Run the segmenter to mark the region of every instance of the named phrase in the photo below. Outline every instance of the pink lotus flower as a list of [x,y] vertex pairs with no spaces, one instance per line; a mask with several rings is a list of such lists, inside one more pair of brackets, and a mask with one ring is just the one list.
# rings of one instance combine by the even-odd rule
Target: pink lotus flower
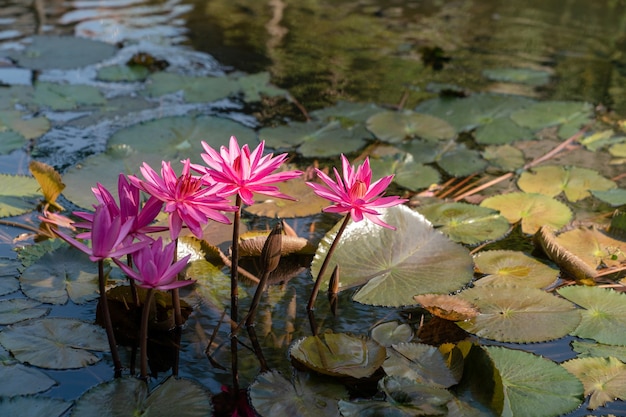
[[380,213],[374,209],[395,206],[408,200],[395,196],[383,197],[381,196],[393,179],[393,175],[384,177],[371,184],[372,173],[369,163],[369,157],[355,169],[349,162],[347,158],[342,154],[343,180],[335,167],[334,171],[336,182],[322,171],[316,169],[317,175],[326,185],[307,182],[317,195],[335,203],[329,207],[323,209],[324,212],[341,213],[350,213],[355,223],[365,218],[383,227],[395,230],[394,227],[382,221],[379,217]]
[[228,149],[222,145],[219,153],[203,141],[202,145],[205,151],[201,156],[208,166],[192,165],[193,169],[204,174],[203,180],[209,184],[225,184],[224,195],[228,196],[238,194],[246,205],[254,204],[253,193],[258,193],[279,198],[294,200],[294,198],[281,193],[277,187],[268,184],[285,181],[300,176],[302,171],[288,171],[273,173],[285,161],[287,153],[273,157],[273,153],[262,157],[264,146],[264,140],[251,153],[247,144],[240,148],[235,136],[231,136]]
[[129,243],[127,239],[129,233],[133,225],[132,219],[122,223],[121,217],[112,211],[109,205],[101,204],[95,207],[95,212],[92,219],[90,231],[85,233],[85,237],[91,240],[91,247],[58,230],[54,230],[54,233],[73,246],[89,255],[90,260],[95,262],[107,258],[116,258],[136,251],[149,243],[149,241],[141,241],[133,243]]
[[203,234],[202,227],[211,219],[223,223],[230,224],[230,220],[220,211],[235,211],[236,209],[228,200],[223,197],[223,185],[213,185],[206,188],[200,177],[192,176],[190,172],[190,160],[182,161],[184,165],[181,176],[177,177],[169,162],[162,161],[161,178],[145,161],[140,170],[146,180],[141,180],[134,176],[129,176],[130,182],[166,204],[164,210],[169,216],[169,222],[170,236],[173,241],[179,236],[183,223],[190,229],[195,236],[201,239]]
[[133,262],[137,269],[137,271],[115,258],[114,261],[127,275],[135,280],[138,286],[148,289],[168,290],[181,287],[192,284],[196,280],[177,280],[177,274],[185,268],[191,255],[188,255],[176,262],[172,263],[174,258],[176,247],[176,242],[171,242],[163,247],[162,240],[160,237],[148,246],[144,247],[133,253]]

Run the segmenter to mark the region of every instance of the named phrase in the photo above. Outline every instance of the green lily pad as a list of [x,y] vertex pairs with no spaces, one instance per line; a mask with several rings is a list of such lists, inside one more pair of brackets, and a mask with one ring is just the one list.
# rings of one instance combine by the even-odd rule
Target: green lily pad
[[240,86],[236,80],[230,77],[201,77],[182,75],[166,72],[158,72],[151,75],[148,81],[145,93],[151,97],[157,97],[179,91],[183,91],[185,101],[190,103],[205,102],[213,102],[235,94],[240,90]]
[[358,103],[343,101],[338,101],[334,106],[328,107],[310,112],[310,116],[314,119],[327,122],[337,120],[341,122],[342,127],[351,127],[358,123],[365,123],[368,118],[373,115],[381,112],[382,108],[373,103]]
[[562,166],[550,165],[534,168],[533,170],[523,172],[518,180],[517,184],[520,189],[528,193],[538,193],[554,197],[563,192],[569,201],[575,202],[590,196],[590,190],[606,191],[616,187],[615,182],[605,178],[596,171],[590,169],[575,167],[567,168]]
[[33,264],[25,268],[20,277],[21,289],[27,296],[41,302],[56,304],[64,304],[70,299],[77,304],[81,304],[96,299],[98,295],[98,271],[96,263],[90,261],[88,256],[82,252],[72,247],[67,246],[44,255]]
[[150,72],[148,68],[142,65],[114,65],[100,68],[97,73],[96,79],[109,82],[133,82],[145,80],[150,74]]
[[544,263],[522,252],[509,250],[493,250],[480,252],[474,256],[475,267],[478,273],[488,274],[476,281],[475,285],[508,284],[519,286],[535,288],[543,288],[548,286],[556,281],[559,275],[559,270]]
[[482,157],[492,166],[499,168],[504,171],[511,172],[523,167],[526,161],[523,152],[514,146],[508,145],[503,145],[497,146],[494,145],[485,147],[482,153]]
[[574,340],[571,344],[573,350],[578,353],[578,358],[591,357],[614,357],[625,363],[626,361],[626,346],[618,346],[602,344],[592,341]]
[[82,105],[96,106],[100,106],[106,103],[106,100],[98,88],[87,85],[81,85],[59,84],[47,82],[38,82],[35,86],[35,91],[34,100],[37,105],[47,107],[57,111],[76,109]]
[[[433,184],[437,184],[440,180],[440,174],[434,167],[422,164],[422,162],[432,162],[436,159],[439,148],[438,143],[414,140],[407,147],[407,153],[399,149],[395,153],[378,157],[374,156],[370,161],[370,165],[373,173],[372,178],[377,179],[390,175],[394,175],[394,181],[397,185],[410,190],[415,191],[426,188]],[[429,158],[429,151],[422,148],[430,148],[432,151]],[[426,145],[423,147],[416,144],[416,142]],[[417,154],[420,160],[415,160]],[[403,149],[406,147],[402,144]]]
[[312,216],[321,212],[323,208],[327,207],[329,204],[328,200],[322,198],[313,192],[312,188],[306,185],[304,179],[299,177],[294,179],[276,184],[281,192],[296,199],[297,200],[289,200],[281,199],[260,195],[255,195],[255,204],[245,207],[246,212],[259,216],[263,216],[273,218],[288,218]]
[[4,134],[8,130],[18,133],[25,139],[28,140],[34,139],[39,137],[45,133],[50,129],[50,123],[48,119],[44,117],[39,117],[23,118],[24,114],[18,111],[12,110],[14,111],[0,111],[0,131]]
[[484,76],[491,80],[505,82],[509,82],[534,86],[541,86],[546,84],[550,81],[551,73],[544,71],[525,68],[495,68],[493,69],[486,69],[482,72]]
[[117,52],[117,47],[106,43],[79,37],[61,36],[33,36],[32,41],[24,50],[11,54],[11,57],[16,60],[21,67],[40,70],[51,69],[69,69],[82,67],[94,64],[110,58]]
[[612,156],[616,157],[620,157],[622,158],[626,157],[626,143],[619,143],[613,145],[609,148],[609,152]]
[[482,201],[480,205],[497,210],[511,223],[521,221],[522,232],[529,234],[533,234],[537,232],[541,226],[548,225],[557,230],[564,226],[570,221],[572,214],[569,208],[564,204],[554,199],[544,195],[535,193],[529,193],[515,192],[507,194],[493,196]]
[[[431,224],[420,214],[401,205],[381,210],[381,219],[387,223],[397,227],[396,231],[381,227],[369,221],[351,222],[346,228],[329,263],[327,271],[331,272],[337,264],[341,265],[340,291],[366,284],[354,295],[354,300],[366,304],[392,306],[414,305],[413,295],[435,293],[447,293],[458,290],[471,281],[473,273],[472,261],[467,249],[451,241],[441,233],[433,229]],[[337,232],[339,225],[335,225],[320,242],[311,267],[311,272],[314,277],[318,275],[320,267]],[[321,278],[327,283],[330,277],[330,272]]]
[[412,159],[405,158],[405,162],[431,163],[436,161],[439,156],[443,153],[447,143],[429,141],[416,138],[411,140],[411,141],[397,145],[399,149],[411,155]]
[[443,388],[448,388],[455,385],[459,382],[448,367],[441,352],[436,347],[420,343],[399,343],[387,348],[387,358],[383,364],[383,368],[388,376],[404,377],[417,382]]
[[403,164],[398,165],[395,172],[394,181],[398,186],[414,191],[427,188],[431,185],[439,182],[441,177],[438,171],[433,167],[414,162],[408,162]]
[[373,401],[369,400],[357,401],[339,401],[339,408],[343,417],[406,417],[425,416],[446,415],[446,404],[454,399],[452,394],[444,388],[418,383],[407,378],[391,377],[387,376],[379,381],[379,388],[385,395],[386,401]]
[[451,176],[460,177],[470,175],[484,170],[488,163],[483,159],[478,151],[466,148],[464,144],[457,144],[454,148],[443,153],[437,160],[438,166]]
[[39,184],[33,177],[16,175],[0,174],[0,218],[3,217],[15,216],[29,212],[35,209],[37,204],[37,199],[41,197],[39,190]]
[[240,88],[243,92],[245,102],[253,102],[260,101],[263,96],[273,97],[276,96],[288,96],[288,91],[278,88],[270,83],[270,72],[261,72],[259,73],[242,76],[237,79]]
[[13,292],[19,289],[19,282],[17,278],[19,274],[18,271],[19,262],[13,259],[5,258],[0,258],[0,295],[5,295]]
[[0,332],[0,342],[15,358],[21,362],[47,369],[67,369],[84,367],[97,362],[101,359],[89,351],[108,351],[109,347],[105,332],[101,327],[77,320],[62,318],[41,318],[22,322],[7,327]]
[[190,262],[185,272],[186,278],[197,280],[193,290],[200,295],[205,301],[218,308],[222,309],[227,307],[230,302],[230,284],[229,277],[218,267],[203,259],[198,259]]
[[95,416],[106,417],[129,416],[164,417],[181,414],[187,417],[203,417],[212,415],[213,409],[209,393],[200,385],[190,380],[169,377],[148,394],[148,388],[146,383],[136,378],[118,378],[93,387],[78,399],[72,411],[72,417],[86,417]]
[[442,202],[434,204],[422,206],[417,209],[424,216],[439,230],[456,242],[460,242],[473,245],[490,240],[496,240],[508,232],[510,226],[508,221],[496,211],[491,209],[461,202],[451,203]]
[[578,407],[582,401],[583,387],[579,380],[559,365],[545,358],[527,352],[499,347],[483,347],[493,362],[500,376],[504,393],[504,408],[501,415],[515,417],[550,417],[568,413]]
[[413,338],[413,329],[406,323],[401,324],[396,321],[392,321],[379,324],[372,329],[370,334],[372,339],[383,346],[388,347],[394,344],[408,342]]
[[467,131],[482,125],[488,124],[499,118],[509,115],[515,111],[531,105],[534,101],[530,99],[519,96],[491,94],[475,94],[465,98],[437,98],[425,101],[416,107],[415,111],[430,114],[446,120],[459,131]]
[[347,397],[348,395],[343,385],[323,379],[310,373],[297,372],[292,383],[275,370],[261,373],[250,386],[249,391],[250,402],[259,415],[268,416],[313,417],[321,416],[336,417],[340,416],[337,404],[339,400]]
[[626,346],[626,333],[615,329],[626,328],[626,294],[616,292],[612,290],[595,287],[583,286],[568,286],[559,289],[557,293],[581,307],[582,320],[578,326],[571,334],[583,338],[592,339],[604,344]]
[[[0,398],[5,397],[34,394],[45,391],[58,384],[57,382],[42,372],[34,368],[17,363],[18,364],[5,364],[0,366],[0,377],[4,381],[9,381],[11,382],[0,385]],[[2,412],[3,407],[0,401],[0,412]],[[23,415],[21,412],[14,415]],[[12,415],[3,413],[2,415]]]
[[37,396],[17,396],[15,397],[0,397],[0,415],[27,417],[58,417],[64,415],[67,410],[72,406],[71,402],[66,401],[56,398],[52,398]]
[[595,198],[608,204],[614,207],[618,207],[626,204],[626,189],[620,188],[615,188],[603,191],[598,191],[592,190],[591,193]]
[[478,127],[474,133],[475,139],[477,143],[489,145],[502,144],[509,144],[516,141],[529,140],[534,137],[533,132],[526,128],[520,126],[507,117],[496,118],[493,122]]
[[557,339],[571,333],[581,321],[580,311],[572,304],[539,289],[509,285],[484,285],[461,292],[458,296],[474,304],[480,311],[479,315],[470,320],[456,323],[462,328],[468,332],[484,338],[505,342],[524,343],[539,342]]
[[[546,101],[535,103],[523,109],[517,111],[511,114],[511,119],[521,126],[534,130],[539,130],[547,127],[564,124],[574,121],[580,126],[586,120],[593,116],[593,107],[588,103],[580,102],[558,101]],[[583,118],[580,124],[581,118]]]
[[576,358],[563,363],[563,367],[578,378],[583,383],[585,395],[590,395],[589,403],[587,408],[594,410],[608,403],[617,399],[622,400],[626,399],[626,364],[617,359],[612,357],[606,358]]
[[0,325],[6,325],[16,323],[23,320],[40,317],[48,313],[50,309],[48,308],[39,308],[42,304],[36,300],[24,299],[5,299],[0,301]]
[[340,333],[324,333],[317,336],[310,336],[300,339],[293,343],[289,350],[290,357],[309,369],[326,375],[337,376],[348,376],[356,378],[364,378],[370,376],[379,369],[385,360],[386,354],[386,349],[371,339]]
[[406,139],[410,138],[417,137],[432,141],[452,139],[456,134],[456,130],[446,121],[434,116],[406,111],[400,112],[388,111],[384,111],[374,115],[367,119],[367,129],[371,131],[376,137],[382,141],[390,143],[400,143]]
[[8,154],[14,151],[23,147],[27,144],[27,140],[20,134],[16,132],[12,131],[0,131],[0,155]]

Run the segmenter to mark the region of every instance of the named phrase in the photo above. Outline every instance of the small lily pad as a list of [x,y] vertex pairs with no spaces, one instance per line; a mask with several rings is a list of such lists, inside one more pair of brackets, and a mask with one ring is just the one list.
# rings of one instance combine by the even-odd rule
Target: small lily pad
[[356,378],[364,378],[370,376],[381,367],[386,358],[385,348],[372,340],[343,333],[324,333],[318,336],[308,336],[293,343],[289,350],[291,358],[306,367],[322,374],[334,376],[348,376]]
[[559,294],[582,308],[582,319],[579,325],[571,334],[583,338],[592,339],[604,344],[626,346],[626,333],[615,329],[626,327],[626,294],[616,292],[612,290],[595,287],[572,285],[558,289]]
[[47,82],[38,82],[35,86],[35,93],[34,100],[37,105],[48,107],[55,111],[72,110],[84,105],[92,106],[95,105],[100,106],[106,103],[106,99],[97,87],[86,85],[81,85],[59,84]]
[[452,139],[456,134],[456,130],[446,121],[430,115],[411,112],[411,111],[396,112],[390,111],[383,111],[368,118],[367,123],[367,129],[371,131],[376,137],[382,141],[390,143],[400,143],[406,139],[417,137],[435,141]]
[[25,321],[7,327],[0,332],[0,342],[15,358],[21,362],[47,369],[67,369],[84,367],[97,362],[101,359],[89,351],[108,351],[109,347],[105,332],[101,327],[77,320],[62,318],[43,318]]
[[578,122],[582,116],[584,120],[591,118],[593,114],[593,108],[589,103],[568,101],[544,101],[535,103],[532,105],[512,113],[510,117],[519,125],[534,130],[538,130],[547,127],[564,124],[575,120],[579,126],[583,123]]
[[602,344],[592,341],[574,340],[571,344],[573,350],[578,353],[578,358],[589,357],[614,357],[625,363],[626,361],[626,346],[619,346]]
[[0,174],[0,218],[3,217],[15,216],[29,212],[36,208],[37,200],[41,195],[39,192],[39,184],[33,177],[16,175]]
[[9,110],[5,111],[0,111],[0,130],[4,133],[7,129],[20,134],[24,139],[29,140],[40,137],[50,129],[50,123],[48,119],[42,116],[25,118],[23,113],[13,110]]
[[392,321],[390,322],[382,323],[375,326],[371,331],[371,338],[383,346],[387,347],[397,343],[409,342],[413,337],[413,329],[406,323],[401,324],[396,321]]
[[[10,383],[0,384],[0,397],[12,397],[20,395],[25,395],[34,394],[45,391],[58,384],[57,382],[42,372],[34,368],[17,363],[18,364],[5,364],[0,366],[0,378],[4,381],[10,381]],[[3,405],[0,399],[0,412],[3,415],[14,415],[2,413]],[[21,411],[17,415],[24,415]]]
[[143,81],[151,74],[147,67],[140,65],[115,65],[113,66],[107,66],[99,69],[97,73],[97,79],[102,81],[113,82],[130,82]]
[[481,156],[492,166],[499,168],[504,171],[511,172],[523,167],[526,161],[523,152],[514,146],[508,145],[502,145],[498,146],[493,145],[485,147]]
[[614,207],[618,207],[626,204],[626,189],[620,188],[615,188],[603,191],[598,191],[592,190],[591,193],[595,198],[608,204]]
[[41,308],[41,303],[35,300],[25,299],[4,299],[0,301],[0,325],[6,325],[16,323],[23,320],[40,317],[48,313],[50,309],[48,308]]
[[64,209],[56,203],[56,200],[65,187],[65,185],[62,181],[61,175],[51,166],[41,162],[32,160],[29,164],[29,170],[41,187],[41,191],[46,202],[60,210]]
[[190,103],[205,102],[213,102],[235,94],[240,90],[240,86],[236,80],[230,77],[200,77],[183,75],[167,72],[158,72],[151,75],[147,83],[145,93],[151,97],[157,97],[182,90],[185,100]]
[[404,377],[422,384],[430,384],[436,387],[445,388],[455,385],[459,382],[448,367],[441,352],[436,347],[420,343],[399,343],[387,348],[387,358],[383,364],[383,368],[388,376]]
[[42,70],[49,69],[69,69],[82,67],[94,64],[110,58],[117,52],[117,47],[106,43],[79,37],[61,36],[46,36],[33,36],[32,41],[24,50],[11,54],[12,58],[16,60],[20,66],[25,68]]
[[574,330],[581,320],[580,312],[574,305],[539,289],[507,285],[484,285],[461,292],[458,296],[474,304],[481,313],[473,319],[456,324],[468,332],[484,338],[505,342],[524,343],[539,342],[557,339],[566,335]]
[[478,309],[471,303],[466,300],[453,295],[443,294],[423,294],[414,296],[415,301],[419,303],[422,307],[434,316],[450,321],[460,321],[469,320],[477,316],[479,313]]
[[606,233],[595,228],[580,227],[562,233],[557,236],[556,240],[559,245],[579,258],[592,269],[597,270],[600,266],[609,267],[619,267],[626,259],[626,242],[613,238]]
[[527,68],[496,68],[492,69],[487,69],[483,70],[483,75],[491,80],[498,81],[509,82],[534,86],[541,86],[546,84],[549,82],[551,75],[549,72]]
[[519,251],[505,250],[480,251],[474,258],[475,265],[477,272],[487,275],[476,281],[475,285],[506,284],[512,284],[518,286],[537,288],[544,288],[555,282],[559,275],[559,270],[543,263],[536,259]]
[[270,371],[260,374],[250,386],[249,390],[250,402],[259,415],[268,416],[313,417],[322,416],[339,417],[338,400],[346,398],[348,395],[343,385],[335,383],[309,373],[297,372],[293,382],[286,379],[278,371]]
[[276,96],[288,96],[288,91],[278,88],[270,83],[270,73],[266,71],[258,73],[242,76],[237,79],[240,88],[244,95],[244,100],[247,102],[253,102],[260,101],[263,96],[273,97]]
[[408,162],[403,164],[398,165],[395,172],[394,181],[398,186],[414,191],[427,188],[431,185],[439,182],[441,177],[438,171],[434,167],[414,162]]
[[18,396],[9,398],[5,397],[0,397],[0,415],[27,417],[61,417],[72,405],[72,403],[61,399],[38,396]]
[[471,149],[467,149],[464,144],[459,144],[452,149],[442,154],[436,161],[440,168],[442,169],[451,176],[460,177],[470,175],[484,170],[488,163],[483,159],[478,151]]
[[340,121],[343,127],[351,127],[358,123],[365,123],[369,117],[382,111],[382,108],[373,103],[358,103],[343,101],[338,101],[334,106],[328,107],[310,112],[310,116],[318,120],[326,122],[336,120]]
[[564,204],[543,194],[514,192],[507,194],[493,196],[486,199],[481,202],[481,206],[491,208],[499,211],[511,224],[521,220],[522,232],[529,234],[533,234],[537,232],[541,226],[548,225],[558,230],[569,222],[572,216],[570,209]]
[[0,295],[5,295],[13,292],[19,289],[19,282],[17,278],[19,274],[18,269],[19,262],[13,259],[5,258],[0,258]]
[[490,145],[501,144],[509,144],[516,141],[529,140],[534,137],[533,132],[526,128],[520,126],[514,122],[508,117],[501,117],[488,124],[478,127],[474,134],[477,143]]
[[20,277],[21,290],[29,297],[42,302],[54,304],[65,304],[70,298],[74,303],[81,304],[96,299],[98,295],[98,274],[97,265],[89,260],[87,255],[72,247],[66,246],[43,256],[33,264],[25,268]]
[[578,358],[570,360],[562,364],[564,368],[581,380],[584,386],[584,395],[590,395],[589,403],[587,408],[594,410],[614,400],[622,400],[626,399],[626,364],[617,359],[612,357],[606,358]]
[[456,242],[460,242],[468,244],[475,244],[490,240],[496,240],[508,232],[510,226],[508,220],[502,216],[495,210],[470,204],[460,202],[452,203],[443,202],[419,207],[417,210],[427,218],[436,228]]

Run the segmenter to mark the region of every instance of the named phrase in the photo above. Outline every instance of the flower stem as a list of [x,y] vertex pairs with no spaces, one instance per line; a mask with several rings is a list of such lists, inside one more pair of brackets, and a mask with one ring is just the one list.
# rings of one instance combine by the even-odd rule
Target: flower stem
[[[184,321],[182,317],[181,306],[179,292],[179,288],[175,288],[170,290],[172,301],[172,305],[174,310],[175,328],[176,352],[173,363],[172,368],[172,374],[174,377],[178,377],[179,367],[179,350],[178,348],[181,336],[183,323]],[[178,237],[175,241],[175,247],[173,263],[177,261],[178,257]],[[181,279],[181,272],[177,279]]]
[[151,288],[147,290],[147,292],[142,310],[142,314],[139,338],[140,336],[140,377],[143,381],[148,379],[147,364],[147,350],[148,328],[148,324],[154,289]]
[[232,245],[231,285],[231,339],[231,357],[232,379],[232,391],[235,403],[237,403],[239,394],[238,356],[238,343],[236,334],[236,330],[238,325],[238,271],[239,249],[238,241],[239,237],[239,227],[242,202],[241,197],[237,195],[235,204],[238,210],[234,212]]
[[106,292],[106,280],[104,274],[104,261],[99,259],[98,264],[99,290],[100,294],[100,305],[105,324],[105,328],[111,352],[113,363],[114,361],[114,374],[115,378],[121,377],[122,367],[118,351],[108,304]]
[[307,311],[312,311],[321,285],[321,280],[329,264],[331,258],[335,250],[340,238],[344,231],[351,218],[351,214],[347,213],[329,249],[320,269],[317,277],[310,297],[307,306]]

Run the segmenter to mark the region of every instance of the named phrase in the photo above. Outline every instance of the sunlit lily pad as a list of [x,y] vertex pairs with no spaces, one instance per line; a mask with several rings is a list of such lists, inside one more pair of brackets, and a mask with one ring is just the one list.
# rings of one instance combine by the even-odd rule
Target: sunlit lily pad
[[450,175],[458,177],[474,174],[483,170],[487,166],[487,162],[481,157],[480,153],[475,150],[466,148],[464,144],[457,144],[454,148],[444,153],[437,159],[437,163],[441,169]]
[[507,285],[484,285],[461,292],[458,296],[474,304],[481,313],[472,320],[456,323],[463,329],[480,337],[505,342],[525,343],[546,341],[560,338],[572,332],[581,321],[580,311],[571,303],[539,289]]
[[97,362],[101,359],[89,351],[108,351],[109,347],[105,332],[101,327],[77,320],[62,318],[44,318],[25,321],[5,328],[0,333],[0,342],[18,361],[48,369],[65,369],[85,367]]
[[72,417],[88,417],[96,415],[102,417],[133,416],[138,415],[148,417],[164,417],[181,414],[187,417],[203,417],[212,415],[213,408],[210,397],[205,388],[190,380],[170,377],[158,386],[148,394],[148,388],[145,382],[135,378],[119,378],[93,387],[78,399],[72,411]]
[[116,47],[106,43],[79,37],[61,36],[33,36],[32,41],[24,50],[12,54],[12,58],[18,62],[19,66],[31,69],[69,69],[81,67],[94,64],[112,57],[117,51]]
[[605,191],[616,187],[615,182],[605,178],[595,171],[590,169],[575,167],[567,168],[562,166],[548,165],[535,168],[533,170],[523,172],[517,183],[521,190],[530,193],[538,193],[547,195],[553,197],[563,192],[569,201],[577,201],[590,196],[590,190]]
[[29,170],[41,187],[41,191],[46,202],[62,211],[63,209],[56,201],[57,198],[66,186],[62,181],[61,175],[51,166],[41,162],[33,160],[29,164]]
[[584,390],[585,395],[590,395],[589,403],[587,408],[594,410],[614,400],[622,400],[626,399],[626,364],[617,359],[612,357],[606,358],[578,358],[570,360],[562,364],[563,367],[580,379],[584,386]]
[[[58,383],[41,371],[34,368],[17,363],[18,364],[6,364],[0,365],[0,378],[4,381],[11,381],[8,383],[0,384],[0,397],[11,397],[19,395],[23,395],[34,394],[45,391]],[[13,415],[2,413],[3,405],[0,401],[0,411],[1,415]],[[21,412],[14,415],[23,415]]]
[[385,395],[386,401],[363,400],[359,401],[339,401],[339,408],[343,417],[377,417],[381,416],[392,417],[408,417],[423,416],[446,415],[446,404],[454,398],[446,389],[428,384],[417,383],[411,379],[387,376],[379,381],[379,388]]
[[448,367],[441,352],[436,347],[420,343],[399,343],[387,348],[387,358],[383,364],[386,375],[391,376],[402,377],[425,384],[431,384],[436,387],[447,388],[459,382]]
[[483,348],[492,360],[500,376],[504,393],[504,408],[501,415],[515,417],[551,417],[567,413],[579,406],[582,401],[583,387],[579,380],[556,363],[542,357],[526,352],[500,347],[490,346]]
[[413,329],[406,323],[401,324],[396,321],[391,321],[376,325],[371,331],[371,338],[383,346],[388,347],[394,344],[408,342],[413,338]]
[[67,410],[72,406],[72,403],[61,399],[38,396],[18,396],[10,398],[4,397],[0,397],[0,415],[27,417],[58,417],[64,415]]
[[13,259],[5,258],[0,258],[0,295],[5,295],[13,292],[19,289],[18,272],[18,268],[19,262]]
[[[579,121],[581,116],[584,120],[592,117],[593,113],[593,108],[589,103],[568,101],[545,101],[535,103],[527,108],[519,110],[511,114],[511,118],[518,124],[533,130],[538,130],[543,128],[567,123],[573,121]],[[578,122],[577,127],[583,124]]]
[[501,117],[507,116],[517,110],[530,105],[535,101],[520,96],[489,94],[475,94],[465,98],[438,98],[426,101],[417,106],[416,111],[434,115],[447,121],[451,124],[459,131],[467,131],[482,125],[488,124]]
[[99,69],[97,73],[97,79],[99,80],[111,82],[128,82],[143,81],[149,76],[150,72],[147,67],[140,65],[115,65],[113,66],[107,66]]
[[187,278],[197,280],[193,290],[200,295],[208,303],[219,308],[226,308],[230,302],[230,282],[229,278],[222,270],[222,268],[216,266],[202,259],[191,261],[185,272]]
[[502,145],[498,146],[492,145],[493,146],[488,146],[483,150],[482,157],[492,166],[494,166],[508,172],[516,170],[524,166],[525,160],[523,152],[514,146],[508,145]]
[[158,72],[151,75],[148,81],[145,93],[149,96],[156,97],[180,91],[182,91],[186,101],[191,103],[200,102],[212,102],[233,95],[239,91],[240,87],[237,81],[230,77],[202,77],[182,75],[169,72]]
[[82,105],[102,105],[106,103],[106,99],[96,87],[85,85],[58,84],[46,82],[38,82],[35,86],[35,93],[34,100],[37,105],[51,108],[58,111],[75,109]]
[[541,194],[515,192],[507,194],[493,196],[486,199],[481,202],[481,206],[491,208],[499,211],[511,224],[521,220],[522,232],[529,234],[533,234],[537,232],[542,225],[549,225],[557,230],[564,226],[570,221],[572,214],[569,208],[564,204],[552,198]]
[[16,175],[0,174],[0,217],[14,216],[30,212],[36,208],[37,200],[41,195],[39,191],[39,185],[33,177]]
[[453,295],[443,294],[423,294],[414,296],[415,301],[419,303],[422,307],[434,316],[451,321],[462,321],[471,319],[477,316],[479,313],[478,309],[471,303],[466,300]]
[[490,240],[496,240],[508,232],[510,226],[508,220],[502,216],[495,210],[470,204],[460,202],[452,203],[443,202],[430,205],[426,205],[416,209],[427,218],[431,223],[443,233],[455,241],[470,244],[475,244]]
[[297,372],[292,383],[276,371],[268,371],[259,375],[249,387],[249,396],[252,405],[259,415],[264,416],[316,417],[318,416],[339,417],[338,400],[348,397],[344,386],[321,378],[310,373]]
[[533,133],[528,129],[520,126],[514,122],[508,117],[501,117],[488,124],[478,127],[474,134],[477,143],[493,145],[496,144],[509,144],[516,141],[533,139]]
[[371,339],[340,333],[324,333],[318,336],[309,336],[294,342],[289,351],[291,358],[306,367],[322,374],[334,376],[350,376],[356,378],[367,378],[380,368],[386,357],[386,349]]
[[622,262],[626,261],[626,242],[613,238],[606,233],[595,228],[580,227],[562,233],[555,237],[558,244],[579,258],[593,269],[597,269],[601,265],[607,267],[615,267],[620,266]]
[[536,259],[522,252],[509,250],[493,250],[480,252],[474,257],[475,266],[478,273],[488,274],[476,281],[475,285],[508,284],[519,286],[537,288],[544,288],[555,282],[559,275],[559,270],[543,263]]
[[41,303],[35,300],[25,299],[4,299],[0,301],[0,324],[3,325],[11,324],[28,319],[41,317],[49,312],[49,308],[41,308]]
[[8,130],[18,133],[25,139],[28,140],[34,139],[39,137],[45,133],[50,129],[50,123],[48,119],[42,116],[36,117],[24,118],[24,114],[18,111],[12,110],[0,111],[0,130],[3,134]]
[[260,101],[263,96],[273,97],[274,96],[288,96],[288,92],[275,86],[270,83],[270,72],[261,72],[254,74],[246,75],[242,76],[237,79],[239,86],[244,95],[244,101],[251,102]]
[[328,201],[318,196],[314,193],[312,188],[306,185],[304,180],[301,177],[275,184],[281,192],[296,199],[296,200],[288,200],[259,195],[255,196],[256,203],[251,206],[245,207],[245,211],[258,216],[263,216],[275,218],[287,218],[311,216],[320,213],[324,207],[329,205]]
[[376,137],[382,141],[392,143],[399,143],[408,138],[419,137],[428,140],[444,140],[453,138],[456,134],[456,130],[446,121],[436,117],[426,114],[415,113],[411,111],[384,111],[368,118],[367,123],[367,129],[371,131]]
[[540,86],[548,83],[550,79],[551,75],[549,72],[527,68],[495,68],[493,69],[487,69],[483,70],[483,75],[491,80],[524,84],[534,86]]
[[561,288],[557,292],[562,296],[581,307],[582,319],[579,325],[571,334],[583,338],[592,339],[605,344],[626,346],[626,332],[616,330],[626,328],[626,294],[616,292],[612,290],[595,287],[573,285]]
[[42,302],[54,304],[65,304],[70,299],[75,303],[80,304],[98,298],[98,272],[96,263],[90,261],[87,255],[72,247],[67,246],[44,255],[37,261],[25,269],[20,276],[20,282],[22,290],[29,297]]
[[[347,227],[329,263],[328,272],[333,270],[336,264],[341,265],[339,291],[365,284],[354,296],[354,300],[366,304],[393,306],[414,305],[413,295],[428,293],[448,293],[459,289],[471,281],[473,266],[467,249],[451,241],[441,233],[433,229],[431,224],[421,215],[404,206],[396,206],[381,210],[383,221],[396,227],[396,231],[381,227],[369,221],[351,222]],[[321,241],[311,267],[312,275],[316,276],[338,229],[337,224]],[[322,278],[326,283],[330,277],[330,272]]]

